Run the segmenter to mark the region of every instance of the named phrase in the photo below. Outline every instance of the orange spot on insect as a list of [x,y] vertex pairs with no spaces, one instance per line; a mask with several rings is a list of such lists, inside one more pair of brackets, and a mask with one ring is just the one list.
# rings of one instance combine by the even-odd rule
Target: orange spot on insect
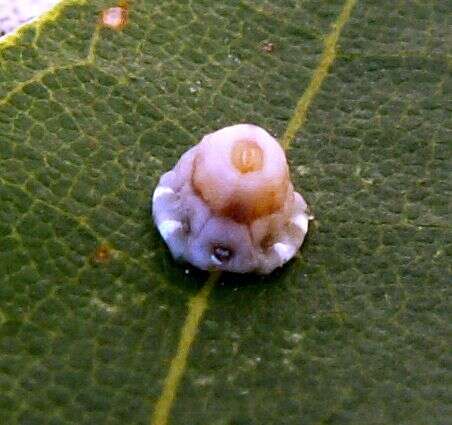
[[93,253],[91,258],[93,263],[96,264],[104,264],[110,261],[110,260],[112,256],[110,247],[106,244],[101,244]]
[[128,6],[125,2],[115,7],[108,8],[102,11],[101,16],[101,21],[102,25],[115,30],[120,30],[127,24],[128,18]]
[[240,172],[244,174],[251,172],[259,171],[262,169],[264,160],[263,159],[263,152],[257,143],[247,140],[242,140],[237,142],[236,142],[232,150],[231,160],[235,168]]

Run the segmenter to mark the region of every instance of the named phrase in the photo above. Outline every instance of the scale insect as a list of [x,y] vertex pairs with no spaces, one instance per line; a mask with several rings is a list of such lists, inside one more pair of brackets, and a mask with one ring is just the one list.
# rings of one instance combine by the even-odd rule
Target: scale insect
[[290,180],[288,166],[284,151],[276,140],[265,129],[249,124],[239,124],[224,128],[207,135],[196,145],[183,154],[173,169],[162,176],[152,198],[152,213],[155,224],[175,259],[185,261],[203,270],[219,270],[241,273],[254,272],[266,275],[291,259],[299,249],[308,230],[308,207],[302,196],[294,190]]

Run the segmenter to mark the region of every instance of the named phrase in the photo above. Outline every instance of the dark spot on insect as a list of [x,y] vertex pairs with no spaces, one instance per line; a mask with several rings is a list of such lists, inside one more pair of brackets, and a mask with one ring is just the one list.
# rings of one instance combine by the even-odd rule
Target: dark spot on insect
[[269,42],[265,42],[262,46],[262,50],[267,53],[271,53],[273,52],[275,47],[274,43]]
[[233,255],[233,254],[232,250],[228,248],[221,245],[217,245],[213,247],[213,255],[221,262],[225,262],[231,259]]
[[262,240],[260,244],[261,248],[265,251],[269,249],[274,243],[274,238],[272,234],[270,233],[268,233]]
[[91,257],[91,259],[92,263],[97,264],[104,264],[109,262],[111,258],[111,250],[107,244],[101,244],[94,252]]
[[192,229],[191,223],[190,216],[191,211],[187,209],[185,212],[184,217],[180,219],[182,226],[182,231],[185,235],[189,235],[191,233]]
[[187,217],[187,219],[183,221],[182,226],[183,231],[187,236],[190,232],[191,234],[191,225],[189,220]]

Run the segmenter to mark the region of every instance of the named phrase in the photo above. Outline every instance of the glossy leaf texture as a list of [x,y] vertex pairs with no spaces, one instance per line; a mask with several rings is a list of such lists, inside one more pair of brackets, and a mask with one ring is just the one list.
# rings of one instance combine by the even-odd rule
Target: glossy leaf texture
[[[208,132],[238,122],[254,122],[281,139],[299,100],[312,80],[325,49],[324,40],[337,22],[345,1],[275,1],[233,0],[227,2],[134,0],[128,3],[127,20],[116,30],[101,25],[102,10],[119,5],[111,0],[69,1],[0,44],[0,424],[150,424],[187,316],[187,306],[209,278],[206,274],[174,263],[149,218],[150,195],[161,174],[173,166],[180,155]],[[449,1],[357,1],[339,37],[337,56],[287,152],[296,189],[305,196],[315,216],[306,242],[296,259],[268,277],[223,275],[212,291],[171,409],[171,424],[253,425],[272,424],[445,424],[450,414],[450,376],[447,336],[450,332],[451,225],[450,220],[450,67],[447,51]]]

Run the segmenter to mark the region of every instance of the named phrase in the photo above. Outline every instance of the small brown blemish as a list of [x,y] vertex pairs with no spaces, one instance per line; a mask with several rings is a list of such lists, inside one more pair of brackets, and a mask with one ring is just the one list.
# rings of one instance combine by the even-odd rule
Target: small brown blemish
[[232,150],[231,157],[232,162],[235,168],[240,172],[244,174],[250,172],[254,172],[262,170],[264,160],[263,157],[263,152],[259,145],[253,141],[245,140],[241,140],[236,142]]
[[111,250],[109,246],[106,244],[100,244],[94,252],[91,257],[91,261],[95,264],[104,264],[109,262],[112,256]]
[[262,240],[260,243],[261,249],[264,251],[268,250],[274,243],[274,238],[272,234],[270,233],[268,233]]
[[125,4],[114,7],[108,8],[102,11],[101,16],[101,21],[102,25],[110,28],[116,30],[120,30],[127,24],[128,16],[128,8],[126,2]]
[[280,191],[274,190],[266,191],[259,196],[256,196],[253,200],[253,202],[249,202],[249,199],[235,199],[230,202],[223,208],[219,212],[220,215],[227,217],[239,223],[250,223],[259,218],[274,213],[279,210],[280,210],[284,202],[283,194],[286,193],[287,188],[285,188]]
[[275,47],[274,43],[269,42],[265,42],[262,46],[262,50],[267,53],[271,53],[273,52]]

